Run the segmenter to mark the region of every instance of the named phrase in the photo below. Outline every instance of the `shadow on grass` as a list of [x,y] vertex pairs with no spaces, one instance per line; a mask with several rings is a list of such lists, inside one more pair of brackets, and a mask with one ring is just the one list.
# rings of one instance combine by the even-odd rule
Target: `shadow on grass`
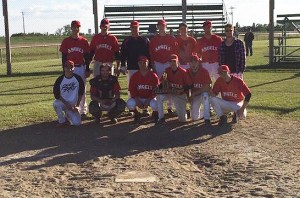
[[300,110],[300,106],[292,108],[278,107],[273,107],[259,106],[251,105],[251,109],[260,110],[266,111],[279,112],[276,114],[280,115],[284,115],[295,112],[296,111]]
[[[232,130],[232,126],[228,125],[221,127],[217,126],[207,127],[203,126],[203,121],[182,125],[176,120],[169,120],[164,126],[156,126],[149,122],[145,121],[146,124],[132,124],[131,120],[124,118],[120,118],[121,123],[112,126],[107,120],[100,124],[95,124],[90,121],[78,127],[55,128],[56,122],[43,123],[14,129],[5,130],[0,133],[1,149],[0,148],[0,166],[9,165],[24,162],[35,162],[41,160],[40,165],[31,166],[26,169],[30,170],[62,164],[69,163],[82,163],[103,156],[110,156],[116,158],[120,158],[137,154],[142,152],[199,144],[221,135],[228,133]],[[1,160],[3,156],[6,160]]]

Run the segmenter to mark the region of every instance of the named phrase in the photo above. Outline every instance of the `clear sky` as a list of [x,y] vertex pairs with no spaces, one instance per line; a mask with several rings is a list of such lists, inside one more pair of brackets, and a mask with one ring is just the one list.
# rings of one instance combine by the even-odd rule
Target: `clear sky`
[[[36,32],[54,34],[56,30],[68,24],[75,19],[81,21],[82,25],[81,31],[87,33],[90,28],[94,32],[92,4],[92,0],[8,0],[9,23],[10,27],[10,34],[23,32],[23,17],[24,15],[25,32]],[[237,21],[242,26],[249,26],[255,23],[268,24],[269,12],[269,0],[224,0],[228,13],[231,13],[230,6],[234,7],[233,12],[233,19],[234,25]],[[134,1],[136,4],[157,4],[181,4],[181,0],[153,0],[149,1],[145,0],[98,0],[99,22],[103,16],[103,9],[104,5],[132,5]],[[300,0],[275,0],[275,21],[277,14],[289,14],[293,13],[300,14]],[[222,0],[187,0],[187,4],[194,3],[222,3]],[[4,21],[3,14],[0,15],[0,36],[4,35]],[[2,0],[0,3],[2,12]],[[231,15],[229,15],[229,19],[231,20]]]

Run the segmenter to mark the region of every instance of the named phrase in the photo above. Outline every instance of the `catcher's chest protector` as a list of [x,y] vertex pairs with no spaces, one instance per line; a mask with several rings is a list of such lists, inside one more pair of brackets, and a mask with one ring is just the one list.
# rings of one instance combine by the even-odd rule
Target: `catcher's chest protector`
[[112,76],[111,76],[106,80],[102,80],[101,78],[97,79],[96,86],[99,93],[99,97],[102,99],[109,99],[114,97],[114,86],[117,81],[116,77]]

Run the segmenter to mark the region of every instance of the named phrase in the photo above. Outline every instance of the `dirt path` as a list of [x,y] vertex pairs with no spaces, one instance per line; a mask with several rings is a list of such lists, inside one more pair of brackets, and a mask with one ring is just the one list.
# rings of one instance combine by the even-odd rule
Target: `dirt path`
[[[107,121],[102,126],[87,122],[82,127],[74,128],[54,129],[55,123],[44,123],[16,129],[7,130],[0,133],[0,197],[143,197],[270,197],[300,197],[300,121],[276,120],[269,118],[254,117],[250,115],[248,119],[233,126],[220,127],[215,124],[211,127],[205,127],[201,121],[183,126],[179,125],[175,119],[169,119],[167,125],[158,128],[151,123],[136,125],[125,119],[119,124],[110,127]],[[155,180],[154,182],[133,182],[129,183],[115,182],[128,178],[125,174],[133,174],[133,178],[144,181]]]

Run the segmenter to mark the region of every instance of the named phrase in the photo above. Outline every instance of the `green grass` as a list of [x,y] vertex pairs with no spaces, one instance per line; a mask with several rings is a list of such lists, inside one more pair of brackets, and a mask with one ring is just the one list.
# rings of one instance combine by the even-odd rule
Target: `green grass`
[[[18,127],[47,121],[52,121],[56,120],[56,116],[51,105],[54,99],[52,92],[52,87],[56,79],[61,73],[61,59],[44,56],[40,56],[39,61],[27,61],[32,59],[25,56],[25,61],[12,63],[12,76],[6,76],[6,64],[0,64],[0,117],[0,130],[14,127]],[[268,41],[263,40],[254,42],[254,55],[247,58],[247,70],[244,77],[246,82],[252,91],[252,96],[248,110],[250,116],[256,114],[260,114],[264,116],[273,116],[283,118],[296,119],[300,120],[300,67],[299,63],[293,63],[277,65],[272,67],[267,66],[269,60],[263,56],[267,54]],[[127,92],[125,76],[121,76],[120,81],[122,89],[122,98],[127,99]],[[298,42],[298,40],[291,40],[291,42]],[[33,52],[28,52],[28,57]],[[88,92],[88,101],[90,100]]]

